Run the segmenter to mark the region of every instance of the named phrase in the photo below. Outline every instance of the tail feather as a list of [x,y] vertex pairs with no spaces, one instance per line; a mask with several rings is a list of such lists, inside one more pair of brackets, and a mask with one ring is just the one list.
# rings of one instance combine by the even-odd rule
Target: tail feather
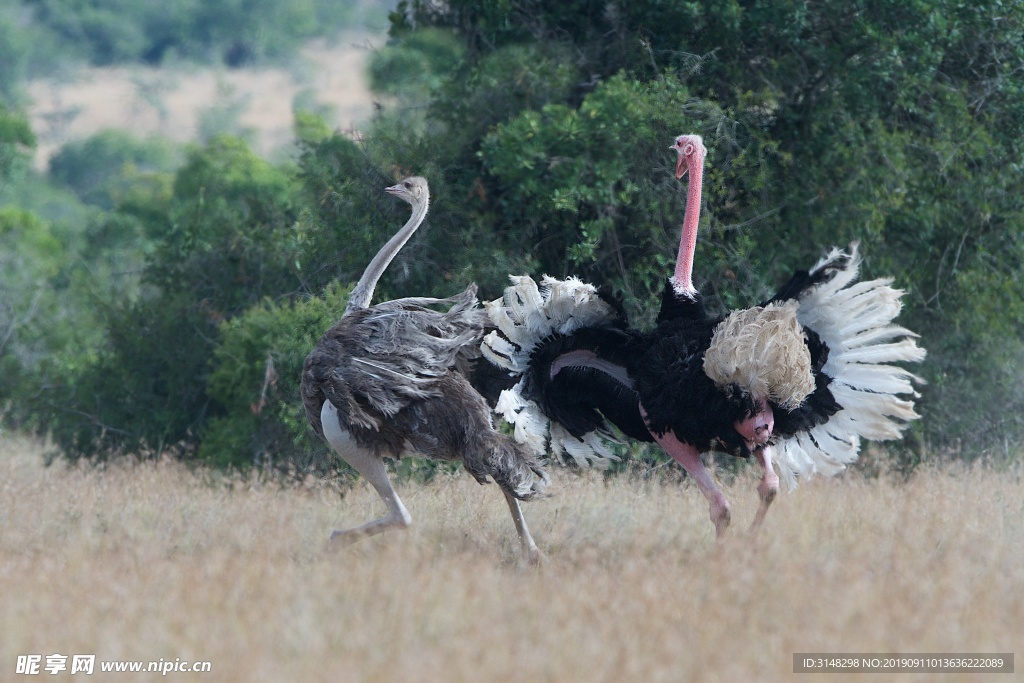
[[608,442],[615,442],[610,434],[590,432],[578,438],[574,436],[560,424],[549,419],[535,401],[523,398],[520,385],[513,389],[503,391],[494,410],[514,428],[513,438],[534,456],[540,458],[546,454],[549,447],[554,455],[566,463],[570,459],[581,467],[593,467],[604,469],[619,458],[609,449]]
[[543,310],[543,299],[535,282],[527,276],[517,276],[513,278],[515,286],[505,290],[504,300],[511,319],[528,332],[534,335],[542,334],[547,325],[547,320]]
[[795,296],[799,303],[797,317],[801,324],[815,332],[828,345],[829,355],[822,371],[833,380],[829,387],[841,409],[825,423],[780,442],[777,461],[782,479],[792,487],[798,478],[816,474],[835,474],[857,458],[861,439],[886,440],[899,438],[910,421],[918,418],[912,398],[918,396],[913,385],[923,381],[911,372],[892,363],[922,361],[927,352],[917,345],[917,334],[891,323],[901,310],[903,291],[892,288],[892,279],[884,278],[856,283],[860,260],[855,243],[848,254],[835,249],[809,272],[822,276],[822,269],[835,269],[835,275],[798,292]]
[[915,394],[912,381],[916,376],[901,368],[887,365],[871,365],[856,363],[851,363],[840,367],[833,384],[837,386],[833,394],[843,385],[868,394],[882,395]]
[[883,363],[903,361],[918,361],[924,358],[924,350],[917,346],[913,339],[904,339],[897,342],[874,344],[867,345],[863,344],[847,349],[844,357],[847,362],[866,363]]
[[[485,308],[496,329],[485,336],[481,349],[487,360],[510,372],[521,375],[529,371],[533,353],[541,343],[555,335],[569,335],[585,327],[596,326],[618,319],[613,307],[599,296],[596,288],[572,277],[560,281],[545,275],[540,286],[529,276],[511,276],[512,285],[505,290],[502,298],[485,304]],[[582,466],[604,467],[617,458],[603,441],[608,436],[591,433],[576,438],[560,424],[551,420],[536,401],[526,398],[525,380],[502,392],[495,409],[514,429],[514,439],[537,457],[543,457],[549,447],[555,455],[564,460],[570,459]]]
[[[852,349],[864,346],[886,342],[892,339],[905,337],[918,338],[917,334],[903,327],[894,325],[890,325],[860,332],[846,341],[846,349]],[[907,360],[921,360],[923,355],[921,357]]]
[[512,369],[509,365],[512,363],[512,359],[520,350],[520,348],[500,335],[492,333],[488,336],[487,343],[481,346],[482,352],[487,359],[496,365]]
[[549,422],[535,402],[523,398],[520,385],[512,389],[502,391],[494,411],[501,415],[506,422],[514,427],[514,440],[528,448],[530,452],[537,456],[543,456],[546,452],[549,429]]
[[575,278],[559,281],[547,276],[543,278],[541,287],[529,276],[511,276],[512,286],[506,288],[502,298],[485,304],[485,310],[497,329],[485,337],[482,350],[488,360],[512,372],[523,373],[528,369],[531,353],[540,342],[555,334],[569,334],[583,327],[615,319],[616,315],[613,307],[599,297],[596,288]]
[[477,481],[485,484],[489,476],[504,490],[521,500],[530,500],[546,496],[549,478],[540,460],[525,451],[521,445],[503,435],[488,430],[478,434],[477,442],[471,445],[464,457],[464,466]]
[[585,283],[574,277],[570,277],[565,280],[558,280],[546,275],[542,280],[543,294],[546,306],[545,315],[554,328],[552,332],[563,334],[570,334],[580,328],[602,324],[614,318],[616,314],[611,305],[601,299],[596,288],[592,285]]
[[801,442],[811,459],[817,472],[826,476],[831,476],[843,470],[847,464],[855,460],[859,452],[860,441],[859,437],[846,434],[840,436],[833,433],[826,426],[822,425],[801,436]]
[[[838,414],[839,420],[849,418],[862,424],[866,427],[860,430],[860,435],[877,440],[886,440],[899,438],[906,423],[919,417],[915,410],[913,401],[899,398],[894,394],[874,393],[836,387],[836,397],[845,408]],[[868,429],[874,432],[869,434]]]
[[552,448],[553,453],[564,460],[568,457],[581,467],[594,467],[598,469],[606,469],[614,462],[620,460],[619,456],[615,455],[607,444],[614,441],[609,434],[598,434],[592,431],[579,438],[574,437],[558,423],[552,423],[550,428]]

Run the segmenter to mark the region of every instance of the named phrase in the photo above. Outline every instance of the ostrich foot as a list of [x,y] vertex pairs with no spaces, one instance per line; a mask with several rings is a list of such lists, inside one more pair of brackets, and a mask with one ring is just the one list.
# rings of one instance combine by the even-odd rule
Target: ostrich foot
[[723,540],[727,529],[731,523],[731,512],[727,501],[723,497],[719,500],[712,501],[710,515],[711,520],[715,527],[716,533],[716,538],[719,542]]
[[350,529],[348,530],[333,530],[329,536],[328,543],[331,547],[342,547],[350,545],[367,537],[367,535],[362,533],[356,533]]
[[545,556],[538,548],[534,547],[529,550],[524,550],[524,558],[527,564],[532,567],[539,567],[544,565],[546,561]]
[[329,540],[331,544],[342,545],[348,545],[365,538],[379,534],[392,529],[404,529],[409,527],[412,521],[411,516],[396,498],[398,509],[393,513],[355,528],[343,530],[333,530]]
[[502,489],[504,495],[509,508],[518,534],[521,542],[522,551],[524,559],[532,566],[539,566],[545,558],[535,543],[529,531],[518,500],[510,493]]
[[749,531],[752,536],[756,536],[764,520],[768,510],[777,495],[779,487],[779,479],[771,464],[771,448],[766,446],[757,452],[758,458],[765,470],[762,478],[758,485],[757,489],[760,500],[760,504]]

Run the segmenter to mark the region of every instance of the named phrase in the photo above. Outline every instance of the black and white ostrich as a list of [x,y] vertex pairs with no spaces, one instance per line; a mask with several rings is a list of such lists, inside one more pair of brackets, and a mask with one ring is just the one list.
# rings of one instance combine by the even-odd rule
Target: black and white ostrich
[[496,409],[514,426],[516,438],[541,454],[549,445],[555,453],[566,453],[581,464],[603,464],[614,457],[603,441],[611,422],[630,438],[656,442],[685,469],[710,503],[710,517],[720,538],[730,521],[729,504],[704,467],[700,454],[715,450],[758,459],[765,472],[758,486],[760,504],[751,528],[759,528],[780,486],[772,461],[791,488],[799,477],[837,473],[858,456],[860,439],[897,439],[907,422],[914,419],[912,374],[891,363],[922,360],[925,352],[916,345],[913,333],[891,323],[900,310],[902,292],[891,287],[889,278],[855,283],[859,264],[856,245],[847,253],[835,249],[808,271],[797,272],[768,302],[718,318],[709,317],[691,279],[699,215],[703,162],[706,151],[699,135],[682,135],[671,145],[678,155],[676,178],[689,173],[688,197],[675,272],[666,284],[655,330],[643,333],[629,328],[616,309],[597,295],[595,288],[572,278],[562,281],[545,278],[539,287],[530,277],[515,277],[502,298],[486,305],[496,329],[485,337],[483,349],[488,359],[521,379],[515,387],[502,393]]
[[[449,299],[405,298],[369,306],[378,278],[426,217],[429,201],[428,183],[423,178],[413,177],[385,190],[413,205],[410,220],[374,257],[352,292],[342,318],[325,333],[305,360],[300,391],[310,424],[348,464],[371,483],[386,504],[387,514],[359,527],[334,532],[330,538],[348,542],[411,524],[411,517],[391,485],[382,457],[420,456],[439,460],[460,461],[481,484],[493,477],[505,495],[527,559],[537,561],[540,555],[524,520],[518,501],[541,496],[548,481],[536,458],[509,437],[495,431],[487,403],[466,378],[479,358],[487,316],[476,304],[476,285]],[[448,306],[442,313],[427,306]]]

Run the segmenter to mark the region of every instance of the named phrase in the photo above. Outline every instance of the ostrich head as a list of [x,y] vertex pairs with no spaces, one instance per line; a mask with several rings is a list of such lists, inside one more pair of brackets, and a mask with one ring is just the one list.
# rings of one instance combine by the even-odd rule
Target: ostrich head
[[425,178],[416,176],[406,178],[399,183],[393,186],[385,188],[386,192],[402,199],[414,206],[425,203],[429,200],[429,193],[428,184]]
[[377,283],[386,268],[424,220],[429,208],[429,188],[425,178],[416,176],[406,178],[396,185],[385,188],[386,192],[407,201],[413,208],[410,217],[406,223],[378,252],[367,266],[362,275],[350,294],[344,315],[348,315],[352,312],[369,306]]
[[693,134],[685,134],[677,137],[671,147],[677,152],[678,156],[676,170],[676,179],[680,178],[693,168],[703,165],[707,150],[704,145],[701,136]]
[[745,418],[736,422],[734,428],[746,442],[748,449],[753,450],[769,442],[772,436],[774,428],[774,413],[769,403],[763,401],[757,405],[756,411]]

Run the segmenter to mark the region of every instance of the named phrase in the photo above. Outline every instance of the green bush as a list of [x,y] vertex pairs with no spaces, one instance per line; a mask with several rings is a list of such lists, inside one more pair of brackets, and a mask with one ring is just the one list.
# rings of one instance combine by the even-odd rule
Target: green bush
[[113,208],[122,194],[131,191],[131,186],[138,182],[139,174],[172,171],[180,163],[179,154],[170,142],[160,139],[138,140],[130,133],[117,130],[106,130],[95,134],[83,140],[68,142],[50,159],[50,174],[53,179],[73,190],[83,202],[108,210]]
[[1,207],[0,212],[0,379],[0,416],[13,423],[30,425],[34,422],[33,411],[38,407],[35,399],[53,379],[60,355],[82,353],[81,337],[88,337],[91,328],[81,320],[75,306],[83,300],[61,279],[67,272],[70,254],[49,223],[30,212],[14,207]]
[[0,401],[12,399],[15,381],[30,371],[42,358],[42,351],[38,343],[47,330],[47,320],[52,313],[53,299],[47,295],[47,283],[60,272],[67,254],[53,234],[48,224],[29,212],[17,208],[5,207],[0,209],[0,290],[0,375],[4,380],[0,389]]
[[399,38],[394,38],[384,47],[372,54],[369,65],[370,86],[376,91],[400,97],[407,101],[414,101],[425,98],[438,89],[459,65],[464,47],[451,32],[428,28],[418,31],[405,33]]
[[25,116],[17,112],[10,111],[0,101],[0,186],[6,183],[12,174],[27,162],[29,156],[28,151],[35,146],[35,138],[28,121]]
[[218,466],[278,465],[285,463],[304,469],[325,464],[326,444],[313,433],[306,418],[299,390],[303,361],[322,334],[342,316],[350,288],[332,284],[319,296],[279,304],[266,300],[237,317],[222,324],[212,356],[207,390],[210,398],[217,402],[222,413],[211,420],[201,435],[200,458]]
[[[60,378],[48,423],[61,443],[77,454],[89,442],[107,448],[180,443],[212,462],[237,464],[319,456],[324,446],[309,442],[286,373],[309,348],[324,292],[356,280],[373,254],[408,217],[408,207],[380,192],[405,174],[427,176],[433,199],[426,223],[384,274],[377,296],[449,295],[476,280],[483,299],[499,295],[509,272],[581,276],[619,291],[636,326],[648,324],[674,257],[686,186],[673,178],[672,138],[682,132],[701,132],[709,149],[695,278],[714,309],[750,305],[831,246],[862,241],[865,277],[892,275],[907,292],[900,322],[920,333],[929,352],[912,457],[931,451],[1017,454],[1024,439],[1024,398],[1015,380],[1024,351],[1024,185],[1024,90],[1018,77],[1024,62],[1024,5],[994,1],[794,3],[783,0],[673,3],[639,1],[401,2],[392,16],[392,42],[374,61],[376,84],[399,96],[397,106],[379,111],[358,142],[330,133],[312,116],[296,117],[300,156],[295,165],[267,165],[238,140],[219,137],[191,154],[169,183],[157,173],[118,197],[115,220],[78,221],[92,234],[149,244],[136,299],[103,309],[104,342]],[[231,2],[202,7],[210,23],[194,48],[247,41],[254,19],[273,17],[304,32],[304,4],[280,16],[259,2],[245,18]],[[278,370],[278,382],[260,413],[249,410],[262,387],[268,356]],[[131,44],[131,31],[112,32],[110,45]],[[36,7],[63,7],[55,0],[34,0]],[[84,13],[69,12],[65,23],[76,26]]]
[[215,408],[206,392],[210,356],[220,323],[239,314],[263,298],[298,289],[296,243],[298,187],[291,167],[276,168],[260,159],[241,141],[220,137],[206,147],[192,150],[169,188],[157,182],[120,203],[119,219],[100,224],[113,232],[137,229],[150,243],[137,298],[101,301],[103,342],[93,361],[87,361],[46,392],[52,414],[49,422],[55,441],[72,456],[141,448],[160,449],[171,446],[194,451],[197,435]]

